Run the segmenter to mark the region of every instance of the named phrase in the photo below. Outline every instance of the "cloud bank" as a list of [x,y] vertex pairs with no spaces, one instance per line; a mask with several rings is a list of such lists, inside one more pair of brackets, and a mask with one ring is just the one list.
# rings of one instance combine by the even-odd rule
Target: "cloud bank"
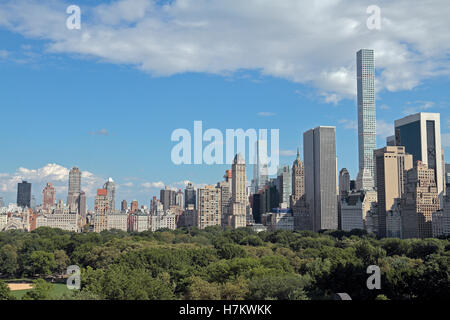
[[165,2],[153,0],[123,0],[100,4],[93,2],[81,6],[82,14],[81,30],[67,30],[66,25],[68,3],[54,0],[7,0],[0,3],[0,27],[14,31],[33,39],[44,39],[47,43],[47,51],[54,53],[69,54],[75,57],[89,57],[101,62],[130,65],[154,76],[168,76],[181,73],[194,72],[227,75],[243,70],[256,70],[262,75],[277,77],[312,86],[325,101],[336,104],[343,98],[353,98],[356,92],[355,67],[355,52],[361,48],[374,48],[377,70],[377,90],[399,91],[413,89],[426,79],[449,74],[450,31],[450,0],[425,1],[419,0],[376,1],[381,10],[381,30],[368,30],[366,23],[369,16],[366,11],[373,1],[347,0],[302,1],[294,0],[272,1],[248,0],[177,0]]

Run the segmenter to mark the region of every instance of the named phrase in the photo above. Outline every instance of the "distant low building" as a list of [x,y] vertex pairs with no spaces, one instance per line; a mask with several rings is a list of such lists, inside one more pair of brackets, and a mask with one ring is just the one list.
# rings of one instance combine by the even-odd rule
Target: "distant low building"
[[268,230],[273,232],[279,230],[294,231],[294,216],[290,210],[284,209],[276,209],[272,212],[264,215],[263,219]]
[[253,224],[248,227],[253,231],[258,233],[261,232],[267,231],[267,227],[262,224]]
[[150,215],[148,213],[141,210],[138,210],[130,216],[131,222],[131,230],[129,231],[136,232],[143,232],[149,230],[149,219]]
[[62,212],[64,213],[44,214],[38,215],[36,218],[36,228],[43,227],[58,228],[67,231],[75,232],[79,232],[78,221],[80,216],[76,213]]
[[342,198],[340,203],[341,211],[341,229],[345,231],[350,231],[354,229],[364,229],[367,214],[371,211],[375,204],[377,200],[377,195],[376,191],[370,190],[365,190],[367,191],[354,192]]
[[125,212],[120,212],[116,211],[111,213],[107,215],[107,229],[109,230],[113,230],[113,229],[117,230],[126,231],[128,230],[128,214]]
[[4,231],[2,230],[6,227],[8,220],[8,216],[5,214],[0,214],[0,231]]
[[400,213],[396,208],[395,210],[391,210],[386,212],[386,237],[391,238],[402,238],[402,230],[401,217]]

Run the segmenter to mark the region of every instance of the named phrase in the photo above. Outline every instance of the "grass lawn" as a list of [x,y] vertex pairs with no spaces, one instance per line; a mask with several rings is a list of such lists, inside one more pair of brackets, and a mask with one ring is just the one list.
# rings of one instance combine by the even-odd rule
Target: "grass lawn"
[[[65,293],[69,293],[72,291],[67,288],[66,284],[58,283],[54,283],[53,286],[51,293],[52,298],[55,299],[62,297]],[[18,290],[16,291],[11,291],[12,295],[16,297],[16,299],[22,299],[26,292],[31,291],[29,290]]]

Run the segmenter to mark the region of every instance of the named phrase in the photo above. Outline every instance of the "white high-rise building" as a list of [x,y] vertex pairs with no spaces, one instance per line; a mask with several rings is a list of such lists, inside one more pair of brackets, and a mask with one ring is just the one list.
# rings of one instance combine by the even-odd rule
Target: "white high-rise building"
[[358,112],[358,138],[359,160],[359,172],[357,178],[357,189],[366,190],[371,190],[374,186],[374,167],[373,152],[376,148],[376,118],[375,95],[375,74],[374,51],[369,49],[361,49],[357,54],[357,90]]

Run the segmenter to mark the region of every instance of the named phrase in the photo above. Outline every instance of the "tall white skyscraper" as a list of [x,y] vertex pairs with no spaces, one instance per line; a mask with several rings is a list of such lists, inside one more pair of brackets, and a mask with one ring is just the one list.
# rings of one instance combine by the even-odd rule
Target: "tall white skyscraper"
[[375,95],[375,74],[374,51],[369,49],[361,49],[357,54],[357,90],[358,112],[358,137],[359,159],[359,171],[357,179],[357,189],[368,190],[374,188],[374,166],[373,153],[376,148],[376,118]]
[[336,146],[336,131],[335,127],[326,127],[322,126],[310,130],[304,133],[304,160],[305,182],[305,197],[311,211],[313,231],[318,231],[324,229],[338,229],[337,188],[337,169]]

